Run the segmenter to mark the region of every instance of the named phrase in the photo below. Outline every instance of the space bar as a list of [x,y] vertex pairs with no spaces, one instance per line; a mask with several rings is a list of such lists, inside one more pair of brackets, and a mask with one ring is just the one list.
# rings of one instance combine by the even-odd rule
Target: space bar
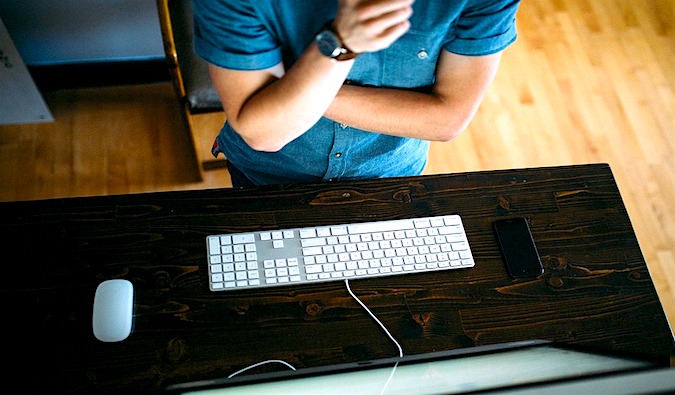
[[348,234],[357,234],[377,232],[391,231],[411,229],[414,229],[414,224],[412,220],[407,220],[392,220],[380,222],[357,224],[348,225]]

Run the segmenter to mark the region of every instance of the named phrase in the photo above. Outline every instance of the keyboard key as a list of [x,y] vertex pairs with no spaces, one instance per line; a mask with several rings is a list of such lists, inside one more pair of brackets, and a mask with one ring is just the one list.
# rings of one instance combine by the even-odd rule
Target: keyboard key
[[314,265],[310,266],[307,266],[305,269],[306,273],[311,274],[317,273],[321,273],[322,271],[323,270],[321,265]]
[[318,228],[316,231],[318,237],[326,237],[331,235],[330,228]]
[[460,242],[458,243],[452,243],[452,247],[453,251],[467,250],[469,249],[468,244],[469,243],[464,242]]
[[302,239],[301,244],[302,247],[307,247],[324,246],[328,243],[326,243],[326,238],[305,238],[307,239]]
[[208,240],[209,251],[210,255],[216,255],[220,253],[220,238],[218,237],[209,237]]
[[347,235],[348,233],[347,227],[345,226],[338,226],[334,227],[331,227],[331,235],[336,236]]
[[253,234],[240,234],[238,235],[233,235],[232,238],[232,243],[235,244],[239,244],[254,243],[255,239]]
[[418,229],[423,228],[428,228],[432,225],[431,224],[429,219],[415,219],[417,220],[413,220],[414,226],[414,227]]
[[309,247],[307,248],[303,248],[302,253],[302,254],[306,256],[309,255],[318,255],[322,254],[322,247]]
[[322,267],[324,272],[330,272],[334,271],[334,265],[331,263],[327,264],[324,264]]

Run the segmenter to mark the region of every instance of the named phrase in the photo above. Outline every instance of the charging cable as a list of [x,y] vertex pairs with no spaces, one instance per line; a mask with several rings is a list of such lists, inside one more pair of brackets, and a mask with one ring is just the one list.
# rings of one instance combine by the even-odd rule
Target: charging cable
[[228,380],[229,379],[247,370],[269,363],[280,363],[285,365],[294,371],[297,369],[290,364],[282,360],[268,360],[257,363],[253,364],[247,367],[235,372],[228,376]]

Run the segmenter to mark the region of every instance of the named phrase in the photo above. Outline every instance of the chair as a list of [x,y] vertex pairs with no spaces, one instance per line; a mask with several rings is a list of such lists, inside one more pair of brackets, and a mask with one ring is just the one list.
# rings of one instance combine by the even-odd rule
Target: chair
[[197,148],[198,140],[196,139],[193,115],[216,112],[223,112],[222,105],[210,79],[207,63],[195,54],[193,48],[193,21],[192,0],[157,0],[157,4],[166,60],[173,85],[182,108],[184,123],[197,158],[201,161],[200,170],[208,170],[227,166],[227,161],[222,159],[200,159]]

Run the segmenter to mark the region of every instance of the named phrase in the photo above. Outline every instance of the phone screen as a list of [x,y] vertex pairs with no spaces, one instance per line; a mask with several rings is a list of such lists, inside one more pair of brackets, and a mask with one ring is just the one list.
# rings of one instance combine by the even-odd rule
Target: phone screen
[[493,224],[504,260],[509,274],[512,278],[533,277],[537,276],[543,273],[543,269],[539,255],[526,218],[512,218],[496,220]]

